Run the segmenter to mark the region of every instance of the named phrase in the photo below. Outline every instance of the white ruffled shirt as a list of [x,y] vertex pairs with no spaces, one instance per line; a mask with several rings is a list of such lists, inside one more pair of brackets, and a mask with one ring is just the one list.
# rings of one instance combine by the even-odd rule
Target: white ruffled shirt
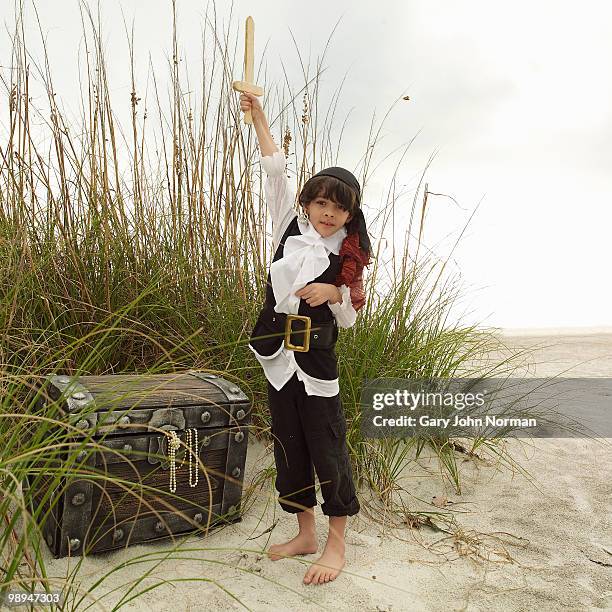
[[[346,236],[346,230],[342,227],[329,237],[322,237],[309,221],[297,220],[301,235],[289,236],[285,242],[282,258],[270,265],[270,277],[276,302],[275,311],[290,314],[298,314],[300,299],[295,293],[326,270],[329,265],[328,252],[338,255],[342,242]],[[260,156],[260,163],[267,175],[264,185],[264,190],[272,221],[273,233],[272,238],[274,253],[284,233],[297,213],[294,208],[295,194],[285,173],[286,162],[284,152],[280,150],[269,156]],[[295,360],[294,351],[285,349],[284,342],[276,353],[267,357],[259,354],[248,344],[260,363],[269,382],[279,391],[295,373],[304,385],[307,394],[329,397],[339,394],[338,379],[324,380],[310,376],[301,369]],[[355,322],[357,314],[352,305],[349,288],[343,284],[339,289],[342,296],[342,303],[327,304],[334,315],[338,327],[351,327]]]

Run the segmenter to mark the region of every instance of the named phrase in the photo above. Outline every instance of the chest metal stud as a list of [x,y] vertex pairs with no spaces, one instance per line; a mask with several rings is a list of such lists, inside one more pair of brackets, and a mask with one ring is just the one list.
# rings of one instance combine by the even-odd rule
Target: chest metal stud
[[80,546],[81,543],[79,538],[74,538],[69,540],[69,549],[72,551],[77,550]]
[[74,506],[78,506],[82,505],[85,501],[85,497],[84,493],[80,492],[78,493],[77,493],[73,496],[71,501]]

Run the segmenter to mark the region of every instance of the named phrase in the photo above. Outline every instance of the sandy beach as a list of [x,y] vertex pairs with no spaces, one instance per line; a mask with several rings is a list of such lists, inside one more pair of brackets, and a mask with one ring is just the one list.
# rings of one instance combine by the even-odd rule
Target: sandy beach
[[[612,532],[610,522],[612,455],[610,440],[554,439],[508,441],[511,456],[529,475],[488,462],[465,459],[462,466],[462,494],[458,496],[451,485],[442,481],[436,461],[426,456],[410,464],[401,483],[411,494],[406,500],[411,510],[438,511],[431,498],[447,496],[446,510],[454,512],[461,531],[452,536],[429,529],[393,529],[369,519],[363,512],[349,519],[347,527],[347,565],[336,581],[319,587],[301,584],[307,565],[317,559],[317,554],[274,562],[256,551],[295,535],[295,519],[282,511],[276,502],[272,484],[249,505],[242,521],[215,531],[206,538],[190,537],[182,541],[182,548],[243,548],[249,551],[217,550],[183,552],[184,560],[172,559],[159,564],[137,590],[164,580],[169,581],[123,608],[137,611],[154,610],[311,610],[326,609],[359,611],[444,610],[612,610]],[[502,335],[509,346],[535,349],[529,376],[609,376],[612,372],[612,330],[591,330],[532,330],[508,330]],[[167,541],[86,559],[80,573],[81,587],[87,587],[112,567],[137,556],[168,550]],[[256,472],[273,463],[273,456],[260,442],[250,442],[245,479],[247,486]],[[119,593],[126,593],[123,585],[153,566],[148,562],[128,566],[109,578],[96,594],[119,587]],[[67,573],[68,559],[53,560],[47,550],[49,576],[61,577]],[[326,518],[317,510],[320,552],[326,540]],[[119,596],[114,592],[99,603],[108,610]],[[210,582],[189,582],[184,579],[206,577]]]

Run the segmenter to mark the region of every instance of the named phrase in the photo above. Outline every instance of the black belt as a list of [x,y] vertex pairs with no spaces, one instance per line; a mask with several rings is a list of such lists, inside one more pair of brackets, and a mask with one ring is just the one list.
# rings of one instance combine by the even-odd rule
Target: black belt
[[265,309],[262,313],[262,317],[272,328],[277,328],[280,333],[285,332],[284,340],[285,348],[299,352],[307,352],[310,348],[317,349],[326,349],[334,347],[338,336],[338,330],[335,319],[327,322],[313,322],[310,317],[301,315],[289,315],[277,312],[272,309]]

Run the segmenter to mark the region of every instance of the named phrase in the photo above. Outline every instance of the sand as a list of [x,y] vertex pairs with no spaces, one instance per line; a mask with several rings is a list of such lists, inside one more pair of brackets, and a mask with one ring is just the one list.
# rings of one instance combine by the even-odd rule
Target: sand
[[[462,462],[462,490],[460,495],[440,478],[437,462],[425,456],[405,470],[402,483],[411,495],[406,500],[411,509],[440,510],[430,503],[433,497],[447,497],[446,511],[452,511],[461,530],[453,536],[424,527],[394,529],[368,518],[364,512],[347,520],[347,567],[335,582],[318,586],[304,586],[301,580],[308,566],[318,555],[272,562],[257,550],[295,535],[295,518],[283,512],[276,502],[273,485],[248,502],[243,521],[217,530],[205,538],[191,536],[182,542],[182,549],[199,549],[181,554],[186,560],[168,560],[158,565],[137,590],[158,582],[168,581],[124,607],[129,610],[311,610],[326,609],[360,611],[441,610],[612,610],[612,532],[610,526],[612,456],[610,440],[556,439],[508,441],[509,452],[527,474],[494,463],[468,460]],[[599,330],[542,330],[536,335],[503,333],[508,346],[539,347],[532,358],[530,376],[606,376],[612,374],[612,334]],[[130,547],[126,550],[85,559],[78,575],[82,587],[87,587],[105,571],[139,555],[163,552],[169,549],[168,541]],[[128,590],[124,585],[154,566],[150,563],[123,567],[95,591],[99,595],[116,587],[122,595]],[[248,484],[258,471],[274,462],[271,454],[261,443],[250,441],[245,479]],[[53,560],[48,553],[48,575],[62,577],[68,570],[68,559]],[[320,552],[325,542],[327,520],[317,509]],[[114,592],[99,603],[109,610],[119,597]],[[246,551],[204,549],[242,548]],[[209,582],[185,581],[205,577]]]

